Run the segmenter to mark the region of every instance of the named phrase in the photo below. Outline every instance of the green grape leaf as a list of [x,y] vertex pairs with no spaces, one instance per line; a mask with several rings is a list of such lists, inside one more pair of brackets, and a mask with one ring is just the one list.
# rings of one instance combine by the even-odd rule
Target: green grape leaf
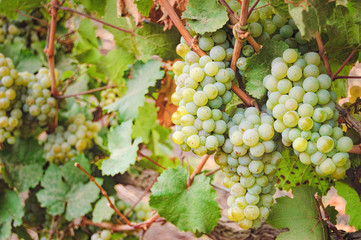
[[361,22],[361,14],[360,16],[361,8],[361,1],[359,0],[348,0],[347,3],[347,7],[349,11],[353,16],[356,22],[359,23]]
[[140,12],[141,12],[143,16],[148,17],[149,15],[150,10],[153,4],[153,0],[137,0],[135,1],[134,1],[137,6],[137,7],[139,11]]
[[1,0],[0,3],[0,10],[1,14],[12,19],[14,19],[16,18],[18,14],[16,11],[17,9],[22,10],[26,10],[30,9],[39,8],[43,7],[42,2],[41,0],[10,0],[12,1],[6,0]]
[[[67,200],[67,205],[65,217],[69,222],[75,218],[83,216],[88,213],[92,210],[92,203],[98,199],[100,191],[99,189],[93,182],[89,181],[87,184],[80,183],[73,185],[69,191],[66,196]],[[99,178],[95,178],[95,181],[100,185],[102,184],[103,180]]]
[[124,71],[128,69],[128,65],[133,64],[133,63],[135,59],[133,55],[127,51],[122,49],[115,49],[108,52],[108,53],[105,57],[105,64],[107,72],[106,72],[111,81],[112,81],[118,84],[125,85],[125,82],[123,78],[124,72]]
[[155,209],[160,215],[183,231],[187,231],[207,233],[211,232],[218,222],[218,220],[221,216],[218,204],[215,200],[218,197],[216,191],[211,187],[209,178],[206,177],[202,174],[196,176],[192,185],[187,189],[187,184],[188,174],[186,169],[179,167],[174,169],[170,168],[164,171],[160,176],[157,181],[151,189],[152,193],[150,197],[150,206]]
[[[50,164],[41,182],[41,186],[43,187],[36,195],[42,207],[46,207],[49,214],[53,215],[57,215],[65,213],[65,218],[69,221],[78,217],[83,216],[92,210],[91,204],[98,198],[100,191],[94,183],[90,181],[86,183],[79,182],[75,182],[76,178],[80,180],[79,176],[75,176],[72,169],[70,173],[65,173],[69,168],[69,166],[63,167],[63,169],[53,164]],[[87,159],[75,158],[80,161],[85,169],[89,169],[89,163],[86,163]],[[96,178],[95,180],[101,185],[104,179]],[[70,182],[63,182],[63,177],[68,181]],[[73,167],[82,174],[76,167]],[[74,164],[74,159],[71,164]]]
[[[92,215],[92,221],[96,223],[98,223],[104,221],[108,221],[110,220],[112,215],[114,212],[114,210],[108,206],[108,200],[103,196],[100,200],[99,199],[95,205]],[[114,198],[115,197],[111,196],[109,197],[112,203],[114,204]]]
[[304,5],[300,6],[294,6],[293,4],[289,4],[289,12],[291,16],[298,28],[301,34],[302,38],[308,41],[315,37],[315,33],[319,30],[318,19],[317,13],[315,8],[312,6],[308,6],[304,7]]
[[270,39],[260,50],[259,54],[255,54],[251,57],[246,59],[247,65],[246,63],[246,68],[244,72],[247,80],[246,85],[246,90],[254,97],[259,99],[266,94],[266,89],[263,85],[263,79],[266,75],[271,74],[271,63],[274,58],[281,56],[284,50],[288,49],[288,45],[283,42],[277,42]]
[[154,103],[146,102],[145,101],[144,106],[143,106],[139,108],[139,115],[137,119],[136,118],[132,129],[132,138],[141,137],[142,137],[143,141],[145,144],[149,143],[150,134],[152,129],[156,126],[157,113],[157,109],[154,105]]
[[98,13],[98,16],[102,16],[104,15],[104,11],[106,3],[107,0],[97,1],[99,0],[75,0],[76,3],[79,4],[83,5],[87,11],[94,11]]
[[84,183],[88,178],[85,174],[76,167],[74,165],[75,163],[79,163],[87,172],[91,172],[90,168],[90,164],[89,161],[84,154],[81,154],[73,158],[62,167],[62,174],[66,182],[71,185],[79,183]]
[[335,92],[336,93],[338,98],[342,98],[347,97],[348,93],[348,80],[346,79],[336,79],[332,82],[331,89],[331,90]]
[[36,140],[28,139],[20,139],[18,138],[16,142],[12,147],[11,150],[7,149],[3,149],[0,153],[0,160],[4,165],[4,180],[8,183],[10,187],[13,187],[17,189],[17,191],[22,192],[34,187],[38,184],[41,179],[43,175],[43,166],[46,162],[43,156],[43,148],[39,146]]
[[114,36],[114,40],[118,46],[126,51],[130,51],[139,59],[145,61],[150,59],[153,55],[157,55],[164,59],[173,59],[178,58],[175,49],[176,45],[178,44],[180,35],[178,31],[174,28],[170,30],[163,31],[163,26],[152,23],[143,23],[143,28],[137,28],[136,24],[132,17],[119,17],[117,11],[117,0],[108,0],[107,3],[104,18],[105,22],[110,22],[114,25],[121,28],[135,33],[133,36],[129,33],[105,26],[105,28],[111,32]]
[[138,144],[142,142],[142,138],[140,137],[136,138],[132,144],[131,133],[132,135],[132,120],[125,121],[121,125],[111,129],[108,134],[108,148],[111,153],[109,159],[103,160],[102,164],[101,169],[104,175],[111,175],[113,176],[119,173],[124,173],[128,169],[130,165],[135,164],[136,160],[138,148]]
[[144,105],[145,96],[144,95],[148,92],[148,88],[155,85],[156,81],[157,80],[162,78],[164,74],[164,71],[160,70],[161,62],[157,60],[151,60],[146,63],[136,62],[132,69],[131,75],[128,82],[128,91],[122,98],[115,102],[103,108],[109,112],[114,111],[119,111],[120,120],[124,120],[133,119],[138,117],[138,108]]
[[154,154],[158,156],[165,155],[172,156],[173,154],[172,152],[173,146],[170,140],[169,139],[169,134],[171,133],[171,129],[168,129],[163,127],[159,125],[158,124],[156,128],[151,130],[152,134],[151,135],[151,141],[148,147],[152,152]]
[[214,32],[218,29],[222,28],[228,20],[228,15],[225,7],[220,4],[217,0],[189,0],[186,11],[183,11],[182,18],[187,20],[190,26],[196,33],[203,34],[207,32]]
[[35,73],[39,69],[41,68],[43,63],[42,62],[41,58],[39,55],[35,55],[29,51],[21,51],[20,55],[19,53],[16,59],[15,67],[18,72],[24,72],[26,71],[31,73]]
[[282,160],[278,166],[278,171],[277,169],[276,175],[279,180],[277,187],[287,191],[297,186],[302,185],[307,185],[312,187],[316,187],[323,195],[328,191],[332,184],[332,180],[327,177],[321,177],[317,175],[315,171],[311,165],[305,165],[300,162],[298,158],[293,152],[290,148],[285,148],[282,152],[282,156],[283,156]]
[[354,226],[357,230],[361,229],[361,223],[360,214],[359,214],[361,210],[361,202],[359,197],[356,191],[347,184],[339,181],[337,181],[335,185],[338,195],[345,199],[347,203],[346,206],[346,214],[350,216],[350,218],[349,225]]
[[330,206],[330,205],[325,208],[325,209],[328,215],[329,219],[332,223],[336,225],[337,223],[337,216],[338,212],[334,206]]
[[98,45],[95,28],[93,23],[90,19],[86,18],[85,18],[81,20],[78,30],[78,34],[80,35],[82,39],[87,41],[90,44],[95,47],[99,46]]
[[150,59],[153,55],[157,55],[163,59],[167,59],[172,60],[178,57],[175,50],[179,42],[180,35],[177,29],[173,28],[169,30],[164,31],[162,26],[157,24],[151,23],[144,23],[142,28],[137,28],[136,33],[140,36],[136,38],[137,45],[140,56],[143,61]]
[[[353,16],[348,10],[347,8],[339,4],[335,9],[334,14],[329,18],[328,23],[326,27],[326,31],[328,36],[328,40],[325,45],[325,49],[328,54],[331,63],[333,62],[339,64],[337,67],[338,68],[350,54],[353,49],[361,49],[361,25],[355,22],[355,18]],[[357,53],[351,60],[349,64],[353,65],[357,59]],[[341,37],[334,37],[336,36],[343,36]]]
[[[117,10],[117,0],[108,0],[105,6],[104,17],[104,21],[112,24],[125,30],[132,31],[136,29],[136,25],[131,17],[119,17]],[[137,56],[139,55],[137,48],[137,43],[135,37],[128,33],[106,26],[103,27],[112,33],[117,44],[122,48],[126,50],[130,50],[132,52]]]
[[276,204],[272,208],[269,216],[267,222],[275,228],[289,228],[289,231],[281,233],[277,236],[277,239],[282,240],[296,240],[305,239],[324,240],[328,239],[327,229],[318,220],[318,214],[317,205],[313,195],[316,191],[316,189],[309,186],[299,186],[293,189],[293,199],[286,196],[282,197],[276,199]]
[[63,214],[65,209],[66,195],[69,190],[69,186],[62,181],[62,173],[60,168],[53,164],[51,164],[46,171],[44,176],[41,182],[41,186],[45,189],[40,190],[36,195],[42,207],[46,207],[49,214],[54,215]]
[[11,233],[11,225],[15,226],[20,226],[22,223],[22,218],[24,215],[24,211],[22,203],[21,205],[21,200],[17,193],[9,190],[10,191],[0,192],[0,239],[7,239],[10,237]]
[[288,9],[288,4],[283,0],[270,0],[272,6],[281,16],[285,18],[289,18],[290,17]]

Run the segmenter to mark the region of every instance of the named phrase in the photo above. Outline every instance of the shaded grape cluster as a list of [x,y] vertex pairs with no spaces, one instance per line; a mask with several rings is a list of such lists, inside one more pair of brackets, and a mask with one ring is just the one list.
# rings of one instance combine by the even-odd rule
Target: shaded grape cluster
[[130,221],[135,222],[143,222],[151,217],[153,213],[152,214],[152,209],[149,205],[149,204],[142,201],[141,201],[136,205],[132,211],[130,211],[132,206],[123,200],[119,200],[117,201],[116,202],[116,207],[124,214],[129,213],[127,217]]
[[109,88],[101,91],[101,99],[100,103],[101,107],[104,107],[109,105],[115,102],[121,98],[122,94],[121,90],[119,88],[115,87],[116,88]]
[[283,52],[283,56],[276,58],[272,61],[271,74],[266,76],[263,80],[263,84],[268,90],[268,99],[266,103],[267,111],[272,114],[275,119],[274,126],[274,130],[282,134],[282,143],[286,146],[292,146],[302,163],[308,165],[312,164],[315,168],[316,173],[321,176],[331,175],[334,179],[339,179],[343,177],[346,171],[350,166],[349,154],[347,152],[352,149],[353,143],[351,139],[343,134],[342,130],[338,125],[337,121],[339,114],[335,107],[335,103],[337,99],[336,93],[330,90],[332,81],[328,75],[320,73],[323,65],[318,54],[314,52],[307,53],[300,58],[297,51],[293,49],[288,49]]
[[231,195],[227,201],[229,208],[226,214],[230,220],[238,223],[243,229],[247,229],[258,226],[268,217],[270,208],[273,204],[273,196],[275,192],[275,184],[277,180],[275,174],[277,166],[282,159],[281,153],[276,151],[275,134],[273,126],[274,118],[266,113],[260,113],[254,106],[246,109],[238,109],[229,122],[226,134],[226,139],[223,145],[217,152],[214,157],[215,161],[226,175],[223,183],[225,187],[230,189]]
[[57,126],[54,133],[48,134],[44,142],[45,158],[50,162],[57,164],[61,164],[66,162],[83,152],[87,149],[91,148],[93,144],[92,140],[97,137],[97,133],[98,133],[101,127],[100,123],[91,121],[86,119],[85,115],[81,114],[77,114],[76,116],[72,116],[67,119],[67,123],[63,126]]

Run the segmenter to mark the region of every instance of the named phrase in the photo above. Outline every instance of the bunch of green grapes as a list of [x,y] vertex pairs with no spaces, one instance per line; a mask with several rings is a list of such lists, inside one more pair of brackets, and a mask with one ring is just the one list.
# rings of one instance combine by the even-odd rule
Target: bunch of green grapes
[[[150,204],[140,201],[128,215],[127,217],[133,222],[143,222],[148,219],[152,216],[152,208],[148,205]],[[116,200],[116,207],[124,214],[129,213],[127,212],[131,209],[131,205],[122,200],[118,200],[117,202]]]
[[[250,33],[255,39],[261,45],[265,44],[267,40],[282,41],[286,43],[290,48],[295,48],[303,54],[307,53],[309,50],[313,50],[317,47],[315,41],[310,42],[303,39],[300,32],[293,19],[287,19],[278,14],[274,14],[271,5],[266,7],[258,10],[254,10],[248,19],[249,27],[248,29]],[[255,52],[252,46],[247,43],[247,41],[244,41],[243,44],[240,57],[237,61],[237,66],[242,76],[242,71],[244,71],[246,67],[246,58],[252,56]]]
[[[56,115],[56,99],[51,96],[51,82],[49,70],[46,68],[41,68],[35,76],[27,72],[21,73],[21,76],[24,81],[25,91],[22,95],[22,109],[25,115],[24,120],[26,127],[30,126],[31,129],[34,126],[38,126],[42,127],[47,125]],[[59,83],[59,79],[57,77],[57,84]]]
[[45,157],[48,161],[53,162],[56,164],[62,164],[68,161],[72,158],[78,155],[83,152],[87,149],[91,148],[93,144],[92,140],[96,138],[101,126],[98,122],[93,122],[86,119],[85,115],[81,114],[77,114],[76,116],[72,116],[68,118],[65,126],[57,126],[54,133],[49,134],[44,142]]
[[24,209],[25,213],[23,219],[23,221],[26,225],[34,227],[42,225],[45,221],[46,209],[41,207],[39,202],[38,201],[34,192],[30,190],[29,196],[25,201],[25,205]]
[[[174,77],[177,87],[171,98],[173,104],[179,106],[177,110],[172,116],[173,123],[176,124],[176,130],[173,136],[173,141],[181,146],[183,151],[187,151],[191,150],[198,155],[202,155],[213,152],[224,143],[224,133],[227,129],[228,115],[220,110],[225,110],[225,105],[232,100],[232,93],[229,91],[232,86],[232,81],[235,77],[235,72],[231,69],[226,67],[224,60],[226,57],[226,50],[220,46],[213,46],[209,51],[209,55],[199,57],[195,52],[190,51],[186,43],[182,42],[177,46],[176,51],[186,61],[178,61],[173,64]],[[225,32],[221,34],[223,39],[225,39]]]
[[267,111],[272,114],[276,120],[274,123],[274,129],[278,132],[282,134],[282,141],[285,146],[292,146],[302,163],[307,165],[312,164],[315,168],[316,173],[321,176],[331,175],[334,179],[339,179],[343,177],[346,171],[350,166],[349,154],[347,152],[352,149],[353,143],[351,139],[343,134],[342,130],[338,125],[337,120],[339,116],[338,112],[335,108],[335,103],[337,99],[336,93],[330,90],[331,86],[331,78],[325,74],[320,74],[323,68],[318,53],[312,52],[307,53],[303,57],[299,57],[297,51],[293,49],[288,49],[283,52],[283,56],[274,59],[272,63],[271,74],[266,76],[263,80],[264,87],[268,89],[268,99],[266,103]]
[[226,188],[230,188],[231,195],[227,201],[229,208],[226,214],[230,220],[238,223],[243,229],[247,229],[258,226],[268,217],[270,208],[272,206],[276,180],[275,174],[277,166],[282,159],[282,155],[276,151],[275,132],[273,127],[274,121],[273,117],[265,113],[260,114],[256,108],[251,107],[246,109],[238,109],[229,122],[226,140],[223,145],[214,156],[215,162],[219,165],[226,176],[223,183]]
[[92,235],[90,239],[93,240],[110,240],[112,237],[112,232],[109,230],[104,230],[97,232],[93,234]]
[[5,58],[3,54],[0,54],[0,120],[0,143],[4,143],[5,141],[9,144],[14,144],[17,136],[18,138],[21,134],[20,128],[23,123],[22,118],[23,113],[21,109],[22,105],[20,98],[21,94],[19,94],[22,88],[23,83],[23,79],[14,68],[14,64],[10,58]]
[[3,44],[8,44],[21,41],[20,34],[20,32],[17,26],[13,23],[8,21],[9,20],[5,17],[1,17],[0,15],[0,43]]
[[100,103],[101,107],[104,107],[109,105],[115,102],[121,98],[122,94],[120,89],[118,88],[109,88],[102,91],[101,92],[101,99]]

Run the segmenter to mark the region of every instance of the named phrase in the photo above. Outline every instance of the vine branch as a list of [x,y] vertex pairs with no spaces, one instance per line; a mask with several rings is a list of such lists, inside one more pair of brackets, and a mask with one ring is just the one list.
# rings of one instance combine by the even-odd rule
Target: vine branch
[[134,225],[117,209],[110,199],[106,191],[96,182],[94,177],[87,172],[79,163],[75,163],[74,166],[81,170],[89,179],[91,181],[97,186],[103,195],[107,200],[109,204],[109,205],[117,214],[127,225],[132,226]]
[[189,178],[188,177],[187,186],[189,187],[191,186],[196,175],[197,174],[201,171],[208,159],[209,159],[210,155],[207,154],[203,156],[193,172]]
[[[169,3],[167,0],[159,0],[159,4],[165,9],[172,21],[187,43],[190,48],[200,56],[203,56],[207,54],[201,49],[200,48],[198,44],[194,44],[193,38],[191,35],[184,26],[182,22],[177,14],[173,8]],[[241,98],[244,103],[248,106],[254,106],[257,102],[249,96],[239,88],[236,84],[232,83],[232,89],[237,96]]]
[[46,21],[42,19],[40,19],[36,17],[29,15],[26,14],[22,12],[18,9],[16,9],[16,10],[18,14],[28,18],[30,18],[39,22],[43,24],[49,28],[50,27],[47,21]]
[[137,151],[138,155],[139,155],[145,158],[156,165],[164,169],[165,169],[167,168],[163,166],[154,160],[144,154],[140,151],[139,150]]
[[[339,240],[344,240],[337,228],[330,220],[328,215],[322,202],[322,199],[318,196],[315,193],[313,196],[315,200],[318,207],[319,216],[320,220],[322,220],[326,222],[328,226],[332,229],[334,233],[338,236]],[[323,218],[320,210],[322,210],[323,214],[324,214],[324,218]]]
[[248,13],[247,19],[249,17],[257,5],[260,1],[261,0],[256,0],[249,10]]
[[342,70],[347,64],[358,50],[357,49],[353,49],[350,54],[339,68],[332,76],[331,79],[334,80],[335,78]]
[[52,2],[52,6],[53,8],[62,9],[60,10],[71,12],[76,14],[90,19],[94,21],[98,22],[102,24],[118,30],[123,32],[128,33],[132,35],[134,35],[138,37],[143,37],[137,34],[132,31],[122,28],[119,27],[101,20],[91,16],[78,11],[71,8],[65,7],[58,4],[53,4]]
[[321,57],[326,68],[328,76],[332,76],[332,72],[329,61],[327,54],[325,52],[324,44],[323,42],[320,34],[319,31],[316,31],[316,40],[319,50],[319,54]]
[[52,0],[51,3],[50,11],[51,17],[50,29],[48,38],[48,42],[47,47],[45,50],[48,60],[48,65],[50,73],[51,81],[51,92],[54,97],[57,97],[58,93],[57,91],[56,80],[55,71],[54,54],[54,50],[55,38],[57,19],[57,9],[53,6],[59,4],[58,0]]
[[144,197],[150,190],[157,180],[159,175],[158,173],[157,175],[151,183],[144,191],[140,197],[138,199],[125,214],[125,217],[127,217],[130,213],[136,206]]
[[334,79],[360,79],[361,77],[361,76],[342,76],[338,75],[340,76],[335,76]]

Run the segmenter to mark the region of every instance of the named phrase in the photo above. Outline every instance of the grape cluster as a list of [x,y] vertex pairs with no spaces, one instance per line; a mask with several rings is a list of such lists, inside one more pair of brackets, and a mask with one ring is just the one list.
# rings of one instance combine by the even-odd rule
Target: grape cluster
[[103,230],[99,232],[97,232],[93,234],[92,235],[90,239],[93,240],[110,240],[112,237],[112,232],[109,230]]
[[[148,204],[144,202],[140,201],[128,215],[127,217],[133,222],[142,222],[148,219],[152,216],[152,208],[150,208],[149,204]],[[117,202],[116,200],[116,207],[124,214],[129,213],[127,212],[131,209],[131,205],[126,202],[122,200],[118,200]]]
[[24,44],[28,46],[32,43],[38,42],[40,38],[38,31],[35,30],[36,26],[33,25],[30,20],[23,21],[19,20],[10,20],[6,17],[0,15],[0,44],[9,45],[7,44],[18,43]]
[[65,163],[75,156],[83,152],[87,149],[91,148],[92,144],[93,144],[92,140],[96,137],[101,127],[99,123],[86,120],[86,116],[82,114],[78,114],[75,116],[68,117],[66,126],[62,126],[60,125],[56,127],[55,132],[48,135],[44,142],[45,157],[48,161],[53,162],[57,164]]
[[48,124],[50,120],[54,118],[56,114],[56,99],[51,96],[51,82],[49,70],[46,68],[41,68],[35,76],[27,72],[20,73],[23,80],[23,84],[25,88],[25,90],[21,97],[23,106],[22,105],[22,109],[25,115],[24,118],[24,122],[27,122],[26,126],[31,126],[32,130],[34,126],[38,126],[42,127]]
[[21,94],[19,94],[21,91],[23,83],[23,79],[14,68],[14,64],[10,58],[5,58],[3,54],[0,54],[0,117],[0,143],[6,142],[10,144],[14,144],[17,136],[18,138],[21,134],[20,128],[23,123],[22,116],[23,114],[21,109],[22,105],[20,98]]
[[[228,115],[220,110],[225,109],[226,104],[232,100],[232,93],[229,91],[232,86],[232,80],[236,77],[234,72],[231,68],[226,68],[225,59],[227,55],[225,48],[221,46],[212,46],[209,50],[209,55],[200,57],[194,52],[189,50],[188,46],[184,43],[180,43],[176,49],[177,53],[186,60],[184,61],[178,61],[173,64],[174,77],[177,87],[171,98],[173,104],[179,106],[177,110],[172,116],[172,120],[176,125],[176,130],[172,137],[174,142],[180,145],[183,151],[187,151],[191,150],[198,155],[202,155],[213,152],[224,143],[224,133],[227,129]],[[226,39],[226,32],[216,31],[211,38],[220,43]]]
[[226,214],[230,220],[235,221],[244,229],[248,229],[257,226],[268,217],[270,208],[273,203],[273,195],[275,192],[275,186],[276,180],[275,173],[278,165],[282,158],[282,155],[276,151],[275,134],[273,127],[274,118],[266,113],[260,114],[256,108],[251,107],[246,109],[238,109],[229,122],[226,140],[223,145],[214,156],[215,162],[219,165],[226,176],[223,183],[226,188],[230,188],[231,194],[227,201],[229,208]]
[[100,103],[101,107],[104,107],[109,105],[115,102],[121,98],[122,94],[120,89],[118,88],[110,88],[103,90],[101,93],[101,99]]
[[268,99],[266,103],[267,111],[272,114],[275,119],[274,126],[274,130],[282,134],[282,141],[285,146],[292,146],[302,163],[307,164],[312,164],[315,168],[316,173],[322,176],[330,175],[336,179],[340,179],[345,175],[345,171],[350,167],[350,162],[348,153],[351,149],[353,145],[352,141],[349,137],[343,136],[343,132],[336,122],[339,116],[338,112],[335,108],[335,104],[337,97],[335,93],[330,90],[331,86],[331,78],[325,74],[320,74],[321,64],[320,58],[318,54],[314,52],[306,53],[301,59],[295,49],[288,49],[283,52],[283,57],[275,58],[272,62],[271,75],[267,75],[263,80],[263,84],[268,90]]

